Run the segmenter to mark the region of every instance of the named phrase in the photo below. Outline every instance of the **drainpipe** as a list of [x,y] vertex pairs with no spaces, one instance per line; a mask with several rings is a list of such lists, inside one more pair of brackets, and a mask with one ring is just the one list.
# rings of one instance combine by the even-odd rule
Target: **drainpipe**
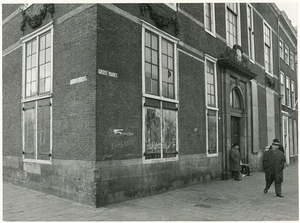
[[229,177],[227,171],[228,171],[227,162],[227,131],[226,118],[227,120],[226,113],[227,115],[226,110],[226,87],[224,87],[225,82],[226,78],[225,75],[226,75],[225,71],[226,69],[225,67],[221,67],[221,78],[222,76],[221,85],[221,91],[224,98],[222,98],[222,104],[221,102],[222,110],[222,145],[223,149],[222,154],[222,179],[224,180],[228,180]]
[[[278,65],[279,73],[278,71],[279,76],[278,80],[279,86],[278,84],[279,90],[279,114],[278,112],[279,120],[279,126],[280,140],[281,144],[283,144],[282,131],[282,112],[281,114],[282,106],[282,102],[281,81],[281,77],[280,60],[280,56],[279,54],[278,61]],[[280,40],[279,29],[279,23],[281,12],[281,10],[279,14],[277,17],[277,26],[278,42],[278,47],[279,45]],[[284,48],[281,49],[284,51]]]

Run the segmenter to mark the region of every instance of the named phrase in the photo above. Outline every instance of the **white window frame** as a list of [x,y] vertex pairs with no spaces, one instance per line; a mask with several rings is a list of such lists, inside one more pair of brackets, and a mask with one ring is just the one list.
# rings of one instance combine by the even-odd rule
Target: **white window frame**
[[291,80],[291,106],[293,109],[294,111],[295,105],[295,82]]
[[[179,104],[178,97],[178,64],[177,47],[179,40],[176,38],[160,30],[146,22],[142,20],[142,84],[142,91],[143,95],[142,100],[142,108],[143,106],[142,113],[142,141],[145,142],[145,126],[146,122],[145,117],[147,107],[145,105],[146,98],[159,100],[160,103],[165,102],[170,102],[174,103],[178,105]],[[159,63],[159,94],[158,96],[146,93],[145,81],[145,36],[146,30],[147,30],[157,35],[159,39],[159,59],[158,57]],[[161,46],[162,38],[166,39],[174,44],[174,91],[175,97],[174,99],[168,98],[162,96],[162,85],[161,72],[162,68],[161,57],[162,53]],[[178,153],[175,157],[163,158],[146,159],[144,155],[145,151],[145,143],[142,143],[142,155],[143,163],[154,163],[174,161],[178,161]],[[179,152],[179,146],[178,125],[178,111],[176,111],[176,151]],[[161,152],[164,150],[161,148]],[[160,109],[163,110],[163,108]]]
[[[205,31],[215,37],[216,37],[215,24],[215,4],[213,3],[205,3],[203,4],[204,6],[204,21]],[[211,30],[207,29],[206,24],[206,19],[207,21],[206,14],[206,9],[205,4],[210,4],[211,8],[210,16],[211,18]]]
[[283,72],[281,70],[280,72],[281,75],[280,80],[281,86],[280,91],[282,95],[282,102],[281,100],[282,105],[285,105],[286,103],[286,98],[285,100],[286,95],[285,84],[285,76]]
[[[207,157],[214,157],[218,156],[219,151],[218,132],[218,119],[219,113],[218,115],[219,110],[218,105],[218,98],[217,79],[217,68],[216,70],[217,59],[212,57],[211,56],[206,54],[205,57],[204,74],[205,72],[205,98],[206,110],[206,114],[208,114],[208,111],[211,110],[216,112],[216,153],[213,154],[209,154],[208,149],[208,115],[206,115],[206,153]],[[206,74],[207,66],[207,61],[212,62],[214,65],[214,75],[215,95],[215,107],[209,106],[207,104],[207,72]]]
[[[240,16],[241,18],[240,13],[240,3],[236,3],[237,5],[237,43],[234,44],[242,45],[241,44],[241,27]],[[225,15],[226,31],[226,42],[228,46],[232,48],[234,46],[230,45],[230,43],[228,37],[228,29],[229,29],[227,20],[228,16],[228,11],[231,9],[228,9],[230,3],[225,3]]]
[[289,107],[291,106],[291,94],[290,83],[290,79],[287,75],[286,77],[286,106]]
[[175,11],[178,11],[178,3],[163,3]]
[[294,70],[294,55],[292,51],[290,51],[290,58],[289,59],[290,63],[289,61],[291,69]]
[[289,64],[289,59],[290,61],[289,56],[289,48],[286,44],[285,47],[285,62],[288,66]]
[[[51,154],[49,160],[41,160],[37,159],[38,146],[37,133],[35,141],[36,145],[36,159],[30,159],[26,158],[24,153],[22,157],[24,162],[31,162],[48,164],[52,163],[52,136],[52,124],[53,126],[52,119],[53,121],[52,114],[52,107],[53,101],[52,103],[53,85],[53,30],[53,22],[51,22],[22,38],[21,39],[23,52],[22,61],[22,97],[21,101],[22,107],[28,102],[35,102],[35,107],[36,111],[35,113],[37,116],[38,100],[49,98],[51,104],[50,111],[50,137],[49,135],[50,143],[49,153]],[[26,99],[26,86],[25,88],[26,82],[26,43],[36,38],[36,40],[40,36],[49,31],[51,32],[51,62],[50,92],[45,94],[28,97]],[[25,124],[24,113],[22,113],[22,140],[23,144],[22,147],[22,151],[25,152]],[[39,57],[37,57],[37,65],[39,60]],[[38,46],[39,42],[37,40],[37,46]],[[36,48],[38,52],[39,47]],[[36,123],[36,130],[37,128],[37,121]],[[39,78],[37,74],[37,79]]]
[[[273,33],[272,29],[266,21],[264,21],[264,33],[263,31],[264,39],[264,62],[265,72],[269,74],[271,76],[273,76],[273,52],[272,35],[272,31]],[[269,45],[270,51],[270,70],[269,72],[265,66],[265,62],[266,58],[265,59],[266,54],[266,50],[265,48],[266,44],[268,46],[266,42],[265,33],[265,27],[269,29],[270,31],[270,47]]]
[[23,4],[20,8],[20,10],[25,11],[26,10],[34,4],[32,3],[27,3]]
[[280,58],[284,60],[284,43],[282,39],[280,39],[279,42],[279,50]]
[[251,4],[247,4],[247,17],[250,17],[249,16],[248,13],[249,12],[248,9],[250,9],[250,15],[251,19],[250,23],[251,23],[250,25],[248,19],[249,18],[247,18],[248,32],[248,40],[249,56],[249,60],[253,63],[255,63],[255,53],[254,36],[254,31],[253,14],[253,8]]

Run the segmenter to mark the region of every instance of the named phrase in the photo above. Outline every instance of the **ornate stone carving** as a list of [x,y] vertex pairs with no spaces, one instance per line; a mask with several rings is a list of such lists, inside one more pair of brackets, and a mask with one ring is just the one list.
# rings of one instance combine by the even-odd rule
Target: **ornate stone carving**
[[225,49],[218,60],[218,64],[223,67],[230,68],[230,69],[238,71],[241,74],[245,76],[250,79],[251,79],[255,78],[256,74],[252,72],[251,71],[248,67],[248,59],[243,53],[242,47],[236,44],[232,47],[234,48],[226,47]]
[[169,26],[171,24],[175,25],[174,26],[174,31],[176,35],[179,33],[179,25],[177,19],[177,11],[172,17],[168,18],[164,17],[166,16],[161,15],[155,10],[153,8],[151,5],[152,4],[142,4],[140,5],[141,13],[144,17],[145,11],[147,11],[148,10],[151,18],[159,28],[161,28]]
[[275,87],[275,82],[274,77],[272,77],[266,73],[266,79],[265,77],[266,81],[266,86],[268,86],[270,88],[274,89]]
[[53,17],[54,9],[54,4],[44,4],[42,9],[40,9],[39,14],[37,14],[31,17],[27,15],[25,10],[22,10],[21,13],[23,17],[22,21],[21,22],[21,28],[20,28],[22,32],[24,32],[26,28],[26,23],[33,29],[34,29],[40,26],[45,17],[48,11],[51,15],[51,19]]

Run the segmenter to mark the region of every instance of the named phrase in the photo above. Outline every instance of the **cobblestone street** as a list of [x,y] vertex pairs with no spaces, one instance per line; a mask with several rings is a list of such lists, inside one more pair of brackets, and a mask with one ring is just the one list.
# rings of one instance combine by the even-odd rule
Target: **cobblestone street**
[[284,182],[282,186],[284,198],[275,197],[274,184],[266,195],[263,192],[265,181],[263,172],[256,172],[254,175],[245,177],[240,181],[214,181],[210,183],[195,185],[180,189],[152,196],[109,205],[105,207],[97,208],[90,207],[42,193],[27,189],[15,186],[9,183],[4,182],[3,187],[3,220],[8,221],[109,221],[145,221],[143,220],[152,221],[207,221],[211,220],[222,221],[232,220],[233,221],[295,221],[299,220],[298,183],[298,164],[293,164],[285,168],[284,173]]

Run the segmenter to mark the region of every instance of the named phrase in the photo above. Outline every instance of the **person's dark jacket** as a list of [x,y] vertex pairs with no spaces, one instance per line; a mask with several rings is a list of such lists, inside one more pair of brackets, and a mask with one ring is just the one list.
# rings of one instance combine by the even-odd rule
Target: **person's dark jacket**
[[266,181],[270,180],[270,177],[273,172],[275,175],[275,182],[278,183],[283,182],[283,174],[284,164],[285,160],[284,155],[281,151],[277,150],[276,153],[271,149],[265,152],[263,156],[263,168],[265,173],[265,177]]

